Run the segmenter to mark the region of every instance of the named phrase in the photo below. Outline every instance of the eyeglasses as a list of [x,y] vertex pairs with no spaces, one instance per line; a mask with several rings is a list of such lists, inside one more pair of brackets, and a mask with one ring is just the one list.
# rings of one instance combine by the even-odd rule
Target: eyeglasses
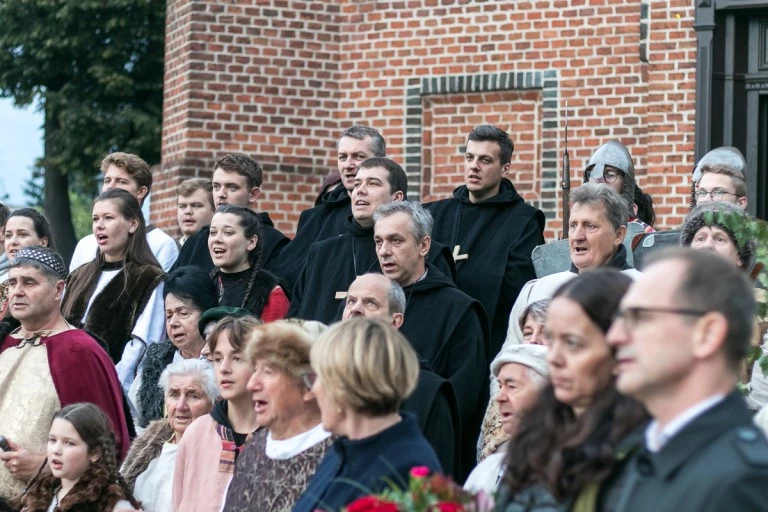
[[317,377],[316,373],[312,372],[306,372],[302,374],[302,380],[303,384],[308,388],[306,389],[312,389]]
[[628,329],[633,329],[637,327],[647,314],[652,313],[662,313],[696,317],[705,315],[709,312],[695,309],[679,308],[649,307],[627,307],[617,312],[615,319],[622,319],[627,325]]
[[609,170],[604,171],[601,177],[592,179],[591,174],[591,170],[587,170],[585,174],[586,181],[589,181],[598,183],[603,182],[608,183],[612,183],[616,182],[619,177],[623,176],[623,173],[619,171]]
[[742,197],[737,194],[728,192],[724,190],[717,189],[710,191],[699,189],[694,194],[697,200],[706,199],[708,195],[714,201],[718,201],[723,199],[724,195],[732,195],[736,197]]

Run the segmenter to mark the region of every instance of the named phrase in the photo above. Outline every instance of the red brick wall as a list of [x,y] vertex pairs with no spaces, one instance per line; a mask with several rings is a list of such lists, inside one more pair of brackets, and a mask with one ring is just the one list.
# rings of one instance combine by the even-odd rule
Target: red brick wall
[[264,195],[259,205],[276,219],[278,227],[291,234],[299,211],[311,204],[322,177],[334,166],[333,154],[340,129],[355,123],[371,124],[386,137],[389,156],[404,164],[411,181],[411,193],[426,199],[445,197],[460,180],[462,148],[468,129],[482,122],[493,122],[508,130],[516,144],[511,176],[525,197],[548,213],[548,239],[559,233],[563,107],[568,101],[572,185],[578,186],[582,168],[594,148],[613,137],[623,141],[634,155],[639,184],[654,196],[660,227],[676,227],[687,209],[688,181],[693,162],[695,59],[694,6],[689,0],[581,0],[517,1],[421,0],[383,1],[346,0],[322,1],[255,0],[226,3],[213,0],[169,0],[168,9],[165,116],[163,138],[163,168],[154,194],[153,219],[165,227],[174,224],[172,187],[184,176],[207,175],[216,153],[241,150],[252,154],[265,166]]

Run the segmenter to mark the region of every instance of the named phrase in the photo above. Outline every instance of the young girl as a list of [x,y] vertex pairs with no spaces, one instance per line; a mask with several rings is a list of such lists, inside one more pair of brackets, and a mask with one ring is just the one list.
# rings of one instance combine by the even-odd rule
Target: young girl
[[227,316],[218,322],[208,338],[208,345],[213,357],[215,374],[222,400],[216,402],[211,413],[195,420],[186,430],[179,444],[173,480],[173,512],[217,512],[221,510],[227,488],[234,473],[235,461],[247,439],[258,427],[251,393],[246,386],[254,370],[244,351],[253,331],[261,322],[250,316],[238,318]]
[[[25,247],[33,245],[45,246],[54,249],[52,233],[47,219],[41,214],[32,208],[20,208],[12,212],[7,219],[4,229],[4,250],[10,261],[14,260],[16,252]],[[0,278],[0,319],[6,318],[7,309],[7,272],[2,280]]]
[[264,322],[269,322],[286,317],[289,305],[289,300],[278,278],[261,267],[261,244],[262,226],[258,215],[249,208],[225,204],[218,208],[211,221],[208,245],[212,260],[216,268],[213,273],[219,294],[219,305],[224,306],[242,307],[252,312]]
[[147,345],[163,340],[165,317],[162,293],[164,274],[146,240],[145,222],[137,199],[122,189],[111,189],[99,195],[94,202],[92,215],[93,229],[98,245],[96,258],[78,268],[70,275],[62,305],[62,311],[67,321],[79,326],[105,343],[112,359],[116,364],[119,377],[125,391],[129,389]]
[[71,511],[106,512],[139,509],[140,505],[133,497],[118,471],[114,435],[108,419],[100,408],[90,403],[77,403],[65,407],[55,414],[48,439],[47,452],[48,466],[51,473],[40,477],[31,486],[21,500],[23,507],[21,512],[52,512]]

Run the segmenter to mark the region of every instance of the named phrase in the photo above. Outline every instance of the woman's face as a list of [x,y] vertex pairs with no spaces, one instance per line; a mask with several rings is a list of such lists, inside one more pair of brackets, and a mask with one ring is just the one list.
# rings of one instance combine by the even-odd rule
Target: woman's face
[[258,236],[247,238],[239,216],[231,213],[216,213],[211,220],[208,245],[213,263],[222,271],[228,273],[235,273],[249,268],[248,254],[255,249],[258,241]]
[[213,405],[210,399],[204,391],[200,379],[193,375],[178,375],[170,378],[165,400],[165,404],[169,424],[176,434],[176,442],[180,440],[185,430],[195,419],[210,412]]
[[545,323],[534,321],[533,315],[529,313],[526,317],[522,329],[523,339],[523,343],[529,344],[546,345],[544,334]]
[[296,420],[300,419],[313,400],[312,396],[309,390],[284,371],[271,365],[266,360],[257,360],[254,366],[254,371],[248,382],[248,388],[252,395],[252,401],[259,425],[268,429],[274,439],[285,439],[301,433]]
[[170,292],[166,297],[165,301],[166,323],[166,331],[169,339],[180,351],[183,358],[198,358],[205,342],[198,330],[198,322],[202,313],[191,301],[179,298]]
[[48,464],[54,477],[70,482],[76,482],[86,471],[91,461],[88,446],[83,440],[71,422],[62,418],[55,418],[52,424],[48,439],[47,452]]
[[246,359],[243,353],[234,347],[230,342],[228,329],[219,334],[213,354],[214,366],[217,382],[222,398],[229,401],[238,400],[249,395],[247,385],[253,370],[252,366]]
[[320,408],[321,414],[321,420],[323,428],[327,431],[337,435],[345,435],[342,424],[345,417],[344,410],[334,401],[327,396],[321,376],[318,374],[312,387],[312,391]]
[[590,406],[595,396],[609,384],[615,364],[604,334],[598,326],[592,322],[578,303],[568,298],[558,297],[552,301],[548,313],[546,327],[546,334],[549,341],[548,362],[551,381],[554,387],[555,395],[559,401],[570,406],[577,415]]
[[125,258],[130,235],[134,233],[138,227],[138,220],[127,220],[121,213],[118,200],[108,199],[94,203],[92,214],[92,220],[93,232],[99,247],[108,262],[119,261]]
[[48,238],[39,236],[35,229],[34,223],[32,219],[21,215],[10,217],[7,221],[4,234],[5,238],[4,245],[5,252],[10,260],[14,260],[16,252],[25,247],[35,245],[48,246]]

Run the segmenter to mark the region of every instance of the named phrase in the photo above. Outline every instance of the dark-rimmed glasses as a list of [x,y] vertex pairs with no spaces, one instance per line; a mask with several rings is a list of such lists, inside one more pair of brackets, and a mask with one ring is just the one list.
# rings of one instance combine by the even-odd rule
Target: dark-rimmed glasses
[[586,181],[589,181],[598,183],[603,182],[608,183],[612,183],[616,182],[619,177],[624,175],[621,171],[611,170],[606,170],[600,178],[591,178],[591,170],[585,172]]
[[649,313],[662,313],[696,317],[706,315],[708,311],[685,308],[646,307],[627,307],[620,310],[616,313],[615,319],[622,319],[626,324],[629,329],[633,329],[637,327],[641,321],[643,316]]
[[708,195],[714,201],[719,201],[723,199],[724,195],[731,195],[737,197],[742,197],[737,194],[726,191],[725,190],[717,189],[710,191],[699,189],[694,192],[694,194],[697,200],[706,199]]

